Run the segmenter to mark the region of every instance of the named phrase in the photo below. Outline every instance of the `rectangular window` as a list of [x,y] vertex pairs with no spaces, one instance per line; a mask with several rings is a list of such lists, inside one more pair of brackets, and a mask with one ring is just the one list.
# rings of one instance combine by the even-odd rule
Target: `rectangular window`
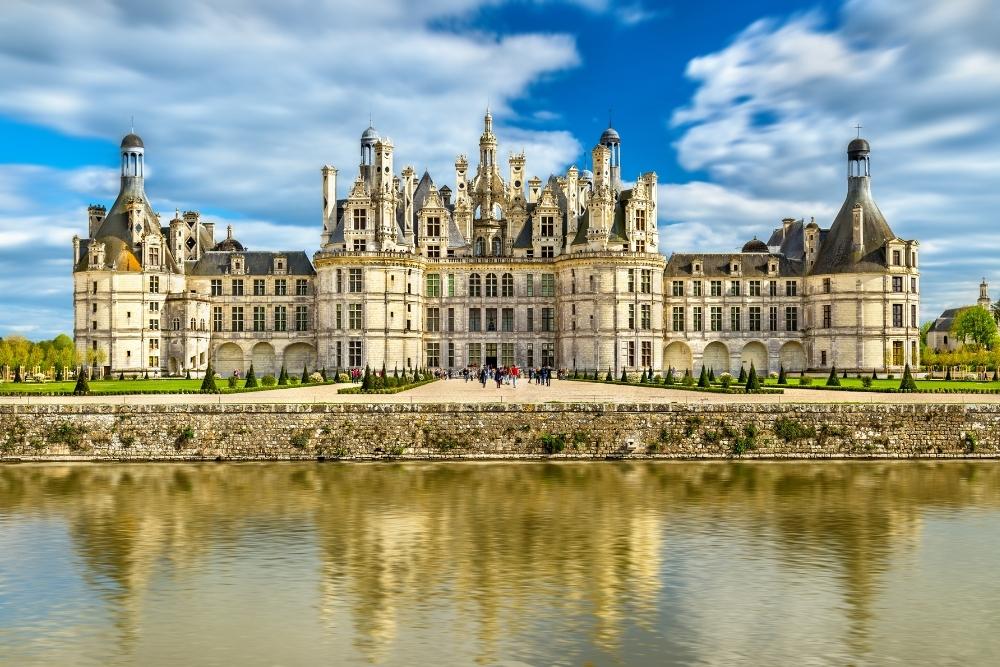
[[831,293],[832,289],[832,282],[830,278],[823,278],[823,293],[827,293],[827,294]]
[[159,293],[159,276],[149,276],[149,293]]
[[287,296],[287,283],[286,279],[276,279],[274,283],[274,294],[277,296]]
[[455,359],[455,343],[452,341],[448,341],[448,353],[447,363],[449,368],[456,366]]
[[253,296],[265,296],[265,280],[261,279],[253,279]]
[[455,274],[448,274],[447,279],[447,296],[451,297],[455,296]]
[[295,323],[296,331],[302,332],[309,330],[308,313],[308,306],[302,305],[297,305],[295,311]]
[[672,296],[676,297],[680,297],[684,296],[684,286],[683,281],[678,280],[674,280],[672,283]]
[[477,332],[481,331],[481,309],[477,308],[471,308],[468,312],[468,330],[471,332]]
[[149,322],[149,329],[154,330],[159,330],[159,320],[157,319],[151,319]]
[[554,258],[554,247],[550,245],[545,245],[540,248],[541,252],[540,254],[541,258]]
[[366,229],[367,224],[367,210],[358,208],[353,211],[353,229],[356,231],[361,231]]
[[440,331],[440,309],[436,307],[427,307],[426,312],[425,327],[427,332],[436,332]]
[[778,308],[773,306],[769,308],[769,327],[768,327],[770,331],[778,331]]
[[447,329],[450,333],[455,331],[455,308],[448,308],[447,313]]
[[441,255],[440,252],[440,245],[427,245],[427,257],[433,259],[439,259]]
[[698,280],[692,281],[692,296],[697,297],[702,297],[703,293],[702,292],[702,281]]
[[506,342],[501,344],[500,348],[500,365],[503,367],[509,367],[513,366],[515,361],[514,356],[514,351],[515,347],[513,343]]
[[296,279],[296,296],[308,296],[308,281],[305,279]]
[[896,265],[901,265],[901,250],[892,250],[893,264]]
[[685,330],[684,313],[684,307],[674,306],[672,309],[672,330],[676,332],[682,332]]
[[542,366],[552,367],[555,366],[554,343],[541,343],[541,360]]
[[757,280],[750,280],[749,283],[749,296],[761,296],[761,281]]
[[526,274],[526,296],[534,296],[534,278],[533,274]]
[[635,330],[636,326],[636,317],[635,304],[631,302],[628,306],[628,329]]
[[771,280],[768,284],[768,292],[770,297],[776,297],[778,292],[777,285],[777,281]]
[[335,307],[335,328],[339,330],[343,328],[343,319],[342,304],[337,303]]
[[646,227],[646,213],[645,209],[636,209],[635,214],[635,227],[637,231],[645,231]]
[[514,332],[514,308],[502,308],[501,329],[504,332]]
[[636,292],[636,284],[635,269],[628,269],[628,292]]
[[534,309],[529,307],[526,314],[526,331],[530,332],[534,331],[533,320]]
[[485,287],[485,296],[488,298],[496,298],[498,294],[498,283],[496,274],[492,273],[488,273],[486,276]]
[[918,320],[917,307],[915,304],[911,304],[911,326],[915,328],[919,327]]
[[894,327],[900,327],[904,326],[903,321],[903,304],[892,304],[892,319]]
[[337,269],[336,274],[336,293],[343,293],[343,269]]
[[903,278],[900,276],[893,276],[892,279],[892,291],[898,293],[903,292]]
[[526,363],[528,367],[534,367],[534,359],[533,344],[529,342],[526,346]]
[[279,332],[283,332],[287,330],[286,310],[286,306],[274,306],[274,331]]
[[485,325],[487,333],[497,331],[497,308],[485,308]]
[[627,366],[632,367],[636,367],[636,348],[635,341],[628,341],[626,349],[627,362]]
[[644,367],[649,367],[652,363],[652,341],[641,341],[641,365]]
[[480,366],[482,363],[482,348],[481,343],[467,343],[467,363],[471,366]]
[[261,332],[265,331],[265,308],[262,306],[253,306],[253,331],[257,332]]
[[554,309],[550,307],[546,307],[541,309],[542,326],[541,330],[548,332],[555,331],[555,324]]
[[698,306],[692,308],[692,329],[695,331],[703,331],[703,314],[702,307]]
[[793,306],[785,307],[785,331],[798,331],[798,308]]
[[349,329],[356,330],[361,330],[363,327],[363,315],[362,304],[348,304],[348,321]]
[[711,280],[710,283],[710,296],[715,297],[722,296],[722,280]]
[[343,345],[342,341],[336,341],[336,348],[335,361],[337,369],[343,367]]
[[555,217],[544,215],[540,217],[540,235],[543,237],[553,237],[555,228],[554,223]]
[[555,290],[555,278],[554,274],[541,274],[541,296],[546,297],[550,297],[554,296]]
[[150,301],[152,302],[149,302],[149,308],[150,312],[159,312],[160,308],[158,307],[160,306],[159,302],[154,301]]
[[722,331],[722,307],[716,306],[710,307],[710,330],[714,332]]
[[514,297],[514,282],[513,275],[509,273],[504,273],[501,278],[501,297]]
[[231,331],[236,332],[240,332],[244,331],[244,326],[243,307],[237,307],[231,307]]
[[917,280],[915,277],[911,277],[910,282],[910,291],[916,294],[917,290]]
[[741,307],[731,307],[731,331],[741,331]]
[[233,279],[231,282],[231,292],[233,296],[244,296],[244,281],[241,279]]
[[363,239],[353,239],[353,250],[356,252],[362,252],[366,251],[366,241]]
[[441,237],[441,218],[437,216],[428,216],[426,223],[426,235],[429,237]]
[[486,362],[494,366],[498,362],[497,355],[498,357],[497,351],[498,345],[495,343],[485,343],[485,352]]
[[433,368],[440,366],[440,343],[436,342],[428,342],[426,345],[426,365]]
[[893,364],[896,366],[902,366],[904,363],[904,346],[902,341],[893,341]]
[[351,340],[348,344],[348,357],[349,365],[354,368],[360,368],[362,364],[362,342],[359,340]]
[[362,269],[358,268],[351,268],[349,271],[348,291],[352,293],[360,293],[363,289],[363,282]]
[[640,307],[640,326],[642,330],[651,330],[651,305],[647,304],[642,304]]
[[211,279],[211,296],[222,296],[222,279]]
[[741,285],[740,281],[730,281],[730,294],[733,296],[741,296]]
[[831,305],[822,305],[822,328],[831,328],[832,310]]
[[797,296],[797,281],[793,280],[789,280],[785,282],[785,296]]
[[750,306],[748,316],[749,314],[748,326],[750,331],[761,331],[761,308],[758,306]]
[[469,287],[469,296],[474,297],[482,297],[482,287],[481,276],[476,273],[470,274],[468,285]]
[[427,274],[425,277],[425,295],[428,297],[440,297],[441,288],[440,281],[440,274]]
[[[652,283],[652,269],[643,269],[641,275],[641,283],[640,287],[642,293],[651,293],[652,291],[651,287]],[[683,294],[683,287],[682,289],[682,296]]]
[[223,314],[222,307],[217,306],[213,307],[212,326],[212,332],[219,332],[223,331]]

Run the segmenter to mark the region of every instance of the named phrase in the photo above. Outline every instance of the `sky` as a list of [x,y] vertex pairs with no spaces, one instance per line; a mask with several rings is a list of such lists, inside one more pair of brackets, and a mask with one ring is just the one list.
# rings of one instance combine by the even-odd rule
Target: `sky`
[[783,217],[813,218],[829,227],[846,192],[846,145],[858,130],[872,143],[873,194],[896,235],[921,242],[922,319],[932,319],[944,308],[974,302],[984,276],[1000,297],[1000,238],[996,218],[1000,203],[1000,5],[993,0],[746,1],[658,2],[651,0],[340,0],[171,0],[4,0],[0,20],[0,334],[44,338],[72,330],[71,237],[87,233],[87,204],[111,205],[118,190],[118,144],[132,123],[146,145],[146,193],[166,221],[176,210],[197,210],[220,231],[232,223],[237,238],[252,249],[318,250],[321,221],[320,166],[337,165],[341,198],[357,171],[359,138],[369,121],[396,146],[395,165],[429,170],[438,185],[453,184],[456,154],[476,155],[484,110],[491,107],[502,154],[525,150],[528,174],[541,176],[588,165],[588,155],[609,120],[622,136],[623,179],[654,170],[659,176],[660,251],[733,251],[754,236],[766,238]]

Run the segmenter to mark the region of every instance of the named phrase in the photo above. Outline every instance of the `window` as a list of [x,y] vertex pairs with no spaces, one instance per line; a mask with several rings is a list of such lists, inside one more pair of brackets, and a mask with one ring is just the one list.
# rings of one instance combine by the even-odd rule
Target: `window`
[[749,309],[749,314],[748,327],[750,331],[761,331],[761,308],[758,306],[751,306]]
[[304,305],[299,305],[295,307],[295,325],[296,331],[308,331],[308,306]]
[[903,319],[903,304],[892,304],[892,319],[893,323],[892,326],[896,327],[900,327],[904,326]]
[[286,306],[275,306],[274,311],[274,331],[279,332],[285,332],[287,327],[286,322]]
[[348,304],[348,327],[352,330],[361,330],[363,327],[363,315],[362,304]]
[[222,307],[215,306],[217,307],[213,307],[212,328],[212,332],[219,332],[223,331],[223,316]]
[[711,280],[710,283],[710,296],[715,297],[722,296],[722,280]]
[[159,312],[160,308],[160,303],[155,301],[151,301],[150,303],[149,301],[149,308],[150,312]]
[[149,329],[154,330],[159,330],[159,319],[151,319],[149,322]]
[[555,366],[554,343],[541,343],[541,365],[550,367]]
[[496,274],[490,273],[486,275],[486,282],[485,280],[486,289],[485,296],[488,298],[494,298],[498,296],[498,280]]
[[254,332],[261,332],[265,331],[265,308],[262,306],[253,306],[253,322],[252,324]]
[[448,308],[447,313],[447,329],[450,333],[455,331],[455,308]]
[[777,297],[777,281],[771,280],[769,283],[769,296],[773,297]]
[[822,349],[821,354],[821,360],[820,365],[822,366],[826,366],[827,364],[827,351]]
[[541,274],[541,296],[546,297],[550,297],[554,296],[555,290],[555,278],[554,274]]
[[832,290],[832,284],[830,278],[824,278],[822,285],[823,289],[823,293],[829,294]]
[[694,280],[696,281],[692,281],[692,295],[696,297],[700,297],[703,295],[702,288],[703,288],[702,281],[698,280]]
[[534,296],[534,282],[533,278],[534,278],[533,274],[528,274],[526,277],[526,296]]
[[646,244],[644,240],[637,240],[635,243],[635,251],[640,253],[645,252],[646,248]]
[[684,308],[676,306],[672,308],[672,330],[676,332],[681,332],[685,330],[684,313]]
[[757,280],[751,280],[749,283],[749,296],[761,296],[761,281]]
[[486,331],[491,332],[497,331],[497,308],[485,308],[485,323]]
[[425,277],[425,295],[428,297],[439,297],[441,289],[440,280],[440,274],[427,274]]
[[159,257],[159,247],[150,247],[149,252],[150,264],[155,267],[159,266],[160,262]]
[[211,279],[211,296],[222,296],[222,283],[221,279]]
[[892,279],[892,291],[899,293],[903,292],[903,278],[900,276],[893,276]]
[[335,307],[335,329],[343,329],[343,315],[342,304],[337,303]]
[[528,367],[534,367],[534,361],[533,344],[529,342],[526,346],[526,363]]
[[97,305],[96,303],[92,303],[92,313],[95,313],[96,315],[97,309]]
[[455,296],[455,274],[448,274],[447,279],[447,296],[451,297]]
[[832,310],[831,305],[822,305],[822,328],[830,328],[831,324]]
[[501,297],[514,297],[514,280],[512,274],[506,273],[502,275],[501,284]]
[[901,250],[893,250],[892,253],[893,265],[901,265]]
[[628,329],[635,330],[636,326],[636,317],[635,304],[631,302],[628,306]]
[[917,280],[915,277],[911,277],[910,282],[910,291],[916,294],[917,290]]
[[684,296],[684,288],[683,281],[677,280],[672,281],[672,296],[676,297],[680,297]]
[[628,269],[628,287],[627,292],[636,292],[636,286],[635,269]]
[[196,330],[196,319],[191,317],[190,322],[190,330]]
[[641,276],[641,283],[640,288],[642,293],[651,293],[652,273],[652,269],[643,269]]
[[362,252],[366,251],[366,241],[363,239],[353,239],[353,250],[356,252]]
[[474,297],[482,297],[481,277],[478,273],[474,273],[470,275],[469,282],[469,296]]
[[304,296],[308,295],[308,283],[306,279],[296,279],[296,296]]
[[356,368],[362,366],[362,342],[359,340],[351,340],[348,344],[348,361],[350,366]]
[[95,280],[92,283],[92,294],[97,294],[98,288],[98,284]]
[[769,323],[768,327],[770,331],[774,331],[778,330],[778,308],[773,306],[769,308]]
[[793,306],[785,307],[785,331],[797,331],[798,329],[797,322],[798,324],[798,308]]
[[367,225],[367,210],[358,208],[353,211],[353,229],[357,231],[365,230]]
[[641,341],[641,363],[643,367],[649,367],[652,362],[652,345],[651,341]]
[[467,361],[470,366],[480,366],[482,362],[482,347],[480,343],[469,343],[467,346]]
[[514,308],[503,308],[501,316],[501,330],[504,332],[514,332]]
[[730,294],[733,296],[741,296],[741,285],[740,281],[730,281]]
[[287,283],[285,279],[276,279],[274,283],[274,294],[277,296],[283,296],[287,295]]
[[455,359],[455,343],[452,341],[448,341],[448,356],[447,363],[449,368],[456,366]]
[[231,312],[231,331],[236,332],[241,332],[244,330],[243,307],[238,306],[236,307],[232,307]]
[[440,367],[440,343],[436,342],[428,342],[426,345],[426,364],[430,367]]
[[904,347],[902,341],[893,341],[893,364],[897,366],[902,366],[904,363]]
[[481,310],[478,308],[471,308],[468,312],[468,330],[471,332],[477,332],[481,331]]
[[509,367],[514,365],[514,343],[501,343],[500,358],[500,365],[504,367]]
[[231,286],[231,292],[233,296],[244,296],[244,281],[241,279],[233,279]]
[[149,347],[150,351],[157,350],[159,349],[159,339],[151,339],[149,342]]
[[540,217],[540,235],[543,237],[552,237],[555,235],[554,230],[554,217],[552,216],[544,215]]
[[785,296],[797,296],[797,281],[793,280],[789,280],[785,282]]
[[703,314],[702,307],[698,306],[692,308],[692,329],[695,331],[703,331]]
[[646,227],[646,211],[643,209],[637,209],[635,212],[635,227],[637,231],[645,231]]
[[425,327],[427,332],[436,332],[440,331],[440,309],[436,307],[427,307],[426,312]]
[[911,326],[915,328],[919,326],[918,322],[917,311],[917,307],[915,304],[911,304]]
[[427,257],[429,258],[436,259],[440,258],[440,245],[427,245]]
[[427,217],[426,226],[426,235],[429,237],[441,237],[441,221],[440,217],[434,216]]
[[337,269],[336,274],[336,293],[343,293],[343,269]]
[[635,341],[628,341],[626,349],[627,363],[628,366],[633,367],[636,365],[636,352]]
[[338,369],[343,366],[343,346],[342,341],[337,340],[335,348],[336,351],[335,356],[335,362]]
[[530,332],[534,331],[533,321],[534,309],[529,307],[526,313],[526,331]]
[[722,331],[722,307],[714,306],[710,310],[710,330],[714,332]]
[[555,330],[555,324],[554,309],[549,307],[541,309],[542,326],[540,330],[550,332]]
[[731,331],[741,331],[741,307],[730,307],[731,317]]
[[149,366],[153,367],[157,367],[159,364],[159,360],[158,356],[150,356],[149,359]]
[[253,296],[265,296],[265,280],[261,279],[253,279]]
[[351,293],[360,293],[363,289],[363,282],[362,269],[358,268],[350,268],[348,276],[349,280],[348,285],[348,291]]
[[541,255],[540,253],[541,258],[554,258],[554,247],[550,245],[546,245],[541,247]]
[[149,293],[159,293],[159,276],[149,276]]
[[640,327],[644,330],[651,330],[651,306],[648,304],[642,304],[640,307]]

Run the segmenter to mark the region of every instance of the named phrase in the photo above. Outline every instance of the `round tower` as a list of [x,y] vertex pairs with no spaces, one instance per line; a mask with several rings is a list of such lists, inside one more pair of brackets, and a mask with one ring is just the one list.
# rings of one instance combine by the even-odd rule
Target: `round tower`
[[619,133],[610,125],[602,134],[599,143],[603,146],[608,149],[610,156],[610,174],[613,187],[619,187],[621,182],[620,177],[620,169],[621,165],[620,154],[620,145],[621,141]]
[[144,144],[141,138],[133,132],[129,132],[122,140],[120,145],[121,161],[121,175],[123,189],[130,186],[141,189],[144,175]]

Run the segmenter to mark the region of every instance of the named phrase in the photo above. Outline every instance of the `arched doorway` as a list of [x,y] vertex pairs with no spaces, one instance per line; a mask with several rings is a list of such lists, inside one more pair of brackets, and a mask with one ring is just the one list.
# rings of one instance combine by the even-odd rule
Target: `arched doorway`
[[238,370],[243,374],[244,368],[244,355],[242,349],[234,343],[223,343],[216,351],[214,368],[215,372],[224,377],[232,375],[233,371]]
[[686,343],[679,341],[674,341],[667,345],[664,351],[664,360],[663,364],[665,368],[673,368],[675,372],[682,373],[686,370],[692,370],[692,354],[690,348]]
[[806,355],[802,344],[796,341],[788,341],[780,348],[779,355],[779,361],[786,371],[800,371],[806,369]]
[[253,346],[251,357],[256,376],[273,375],[277,375],[276,360],[275,350],[271,344],[266,342],[260,342]]
[[740,362],[742,366],[748,370],[752,364],[759,376],[768,374],[768,353],[764,344],[758,341],[746,343],[741,352]]
[[180,364],[179,360],[175,357],[171,357],[168,361],[168,373],[171,375],[180,375]]
[[706,346],[703,353],[702,365],[712,370],[717,374],[731,371],[729,351],[727,347],[722,343],[717,341],[713,341]]
[[312,345],[305,343],[297,342],[292,344],[285,348],[283,356],[285,367],[289,374],[299,374],[304,367],[310,371],[316,370],[316,355],[315,350]]

